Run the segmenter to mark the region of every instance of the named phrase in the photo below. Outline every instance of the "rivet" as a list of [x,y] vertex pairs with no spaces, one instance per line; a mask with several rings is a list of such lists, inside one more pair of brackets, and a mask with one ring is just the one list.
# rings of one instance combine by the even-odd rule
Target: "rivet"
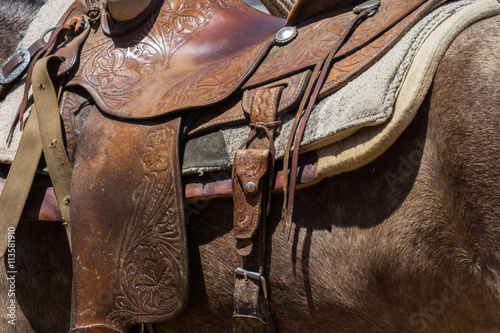
[[70,203],[70,196],[66,196],[64,199],[64,203],[67,207]]
[[38,86],[39,90],[43,90],[42,91],[45,89],[44,85],[40,83]]
[[257,186],[252,182],[248,182],[245,186],[245,190],[249,193],[253,193],[257,190]]
[[56,139],[52,139],[54,140],[51,140],[50,144],[50,148],[55,148],[57,144],[57,140]]

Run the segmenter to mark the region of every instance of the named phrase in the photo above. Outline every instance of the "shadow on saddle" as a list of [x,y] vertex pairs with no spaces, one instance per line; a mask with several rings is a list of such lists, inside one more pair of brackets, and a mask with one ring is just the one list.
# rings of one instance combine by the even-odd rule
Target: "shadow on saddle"
[[[267,304],[267,276],[264,270],[265,224],[272,190],[283,190],[285,196],[283,222],[286,238],[289,234],[296,185],[312,184],[320,179],[317,148],[353,134],[357,128],[313,147],[299,157],[299,147],[317,100],[333,93],[361,74],[394,46],[412,26],[445,0],[329,1],[297,1],[286,20],[261,13],[236,0],[164,1],[152,0],[144,11],[134,19],[118,23],[95,1],[75,2],[66,13],[37,58],[41,58],[29,72],[34,92],[35,108],[26,125],[25,135],[39,138],[29,173],[34,174],[43,149],[63,218],[68,225],[71,216],[71,240],[73,255],[73,332],[124,332],[135,323],[168,320],[178,315],[186,305],[189,279],[183,205],[185,200],[225,195],[234,196],[234,235],[241,264],[234,272],[234,331],[250,328],[252,332],[273,332],[274,328]],[[233,153],[228,153],[221,130],[234,126],[248,127],[243,138],[235,138]],[[276,152],[275,140],[286,117],[290,118],[284,151]],[[115,281],[120,282],[111,302],[101,305],[99,293]],[[1,227],[15,227],[23,207],[13,217]],[[199,177],[199,173],[223,170],[222,177]],[[60,123],[61,114],[65,133],[53,134]],[[368,163],[375,154],[359,163]]]

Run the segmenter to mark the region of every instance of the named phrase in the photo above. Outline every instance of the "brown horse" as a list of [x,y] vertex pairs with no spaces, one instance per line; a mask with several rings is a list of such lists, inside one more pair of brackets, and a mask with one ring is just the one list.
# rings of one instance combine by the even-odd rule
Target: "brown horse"
[[[273,208],[268,220],[267,270],[269,274],[271,310],[278,332],[495,332],[500,330],[500,156],[498,104],[500,100],[500,16],[476,23],[458,36],[448,50],[439,67],[432,86],[415,119],[392,147],[373,162],[359,169],[327,179],[316,185],[297,191],[291,238],[286,241],[281,230],[281,194],[273,195]],[[233,298],[233,270],[238,264],[231,233],[233,205],[232,199],[222,198],[186,206],[191,282],[189,301],[186,310],[175,320],[154,325],[154,332],[230,332]],[[29,324],[35,332],[66,332],[69,328],[71,285],[71,260],[63,228],[57,225],[22,222],[16,233],[18,273],[16,279],[17,315],[24,311],[24,324]],[[1,314],[2,327],[12,328],[7,322],[8,310]],[[110,301],[104,289],[101,293],[103,305]],[[6,311],[7,303],[3,303],[1,310]],[[0,298],[7,298],[5,289]]]

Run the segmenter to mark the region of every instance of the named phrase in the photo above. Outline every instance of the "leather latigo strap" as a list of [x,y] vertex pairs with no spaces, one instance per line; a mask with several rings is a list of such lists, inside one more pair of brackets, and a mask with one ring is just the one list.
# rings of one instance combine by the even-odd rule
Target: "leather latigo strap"
[[250,331],[255,332],[274,332],[274,326],[269,311],[267,286],[264,269],[266,244],[265,239],[265,222],[270,206],[270,196],[274,173],[274,143],[273,139],[276,127],[281,124],[276,121],[279,104],[283,86],[259,89],[253,95],[252,107],[250,113],[250,121],[251,133],[241,149],[236,152],[233,169],[234,220],[233,231],[236,238],[237,253],[241,256],[241,267],[236,269],[234,276],[235,289],[234,298],[233,331],[238,332]]
[[[179,314],[186,305],[188,294],[188,257],[178,154],[178,139],[180,118],[164,121],[135,123],[123,122],[105,116],[94,106],[81,130],[76,154],[71,193],[72,203],[71,209],[72,225],[74,295],[73,299],[75,328],[83,327],[93,324],[104,324],[124,332],[133,324],[144,321],[153,322],[171,319]],[[103,302],[103,295],[107,295],[108,302]]]
[[292,144],[294,148],[290,170],[290,181],[288,189],[288,173],[284,173],[283,187],[284,193],[283,211],[282,212],[284,224],[284,229],[287,240],[290,234],[294,203],[294,199],[296,184],[299,151],[299,147],[304,134],[305,128],[314,105],[316,103],[320,90],[324,83],[329,69],[332,63],[334,56],[345,42],[350,34],[355,30],[359,23],[364,20],[376,11],[376,7],[362,12],[351,20],[343,34],[331,47],[330,53],[316,64],[312,76],[312,80],[310,81],[293,122],[290,136],[287,145],[284,158],[284,170],[288,170]]

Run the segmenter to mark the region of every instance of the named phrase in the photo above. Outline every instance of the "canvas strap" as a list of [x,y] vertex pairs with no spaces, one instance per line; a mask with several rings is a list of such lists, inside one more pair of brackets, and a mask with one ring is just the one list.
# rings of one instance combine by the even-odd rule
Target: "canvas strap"
[[62,128],[58,102],[60,91],[56,92],[48,71],[49,63],[63,62],[61,58],[55,56],[51,56],[38,61],[33,70],[33,95],[35,105],[24,130],[19,147],[8,175],[4,188],[0,197],[0,235],[5,235],[0,238],[0,253],[3,257],[8,245],[8,232],[16,229],[32,184],[41,155],[43,151],[50,174],[63,220],[69,240],[70,240],[69,195],[72,171],[67,157],[62,134]]
[[0,253],[3,257],[8,246],[8,233],[15,231],[19,221],[27,198],[31,187],[42,152],[42,146],[38,124],[37,114],[34,107],[33,111],[28,119],[21,139],[20,144],[11,167],[3,190],[0,197]]
[[59,102],[60,91],[57,93],[50,76],[48,66],[51,64],[55,65],[60,64],[65,60],[57,56],[49,56],[38,61],[33,70],[33,97],[39,114],[38,119],[43,150],[49,173],[56,196],[67,235],[71,247],[70,220],[70,188],[72,173],[72,169],[67,156],[62,129],[63,128],[62,121],[59,111]]

